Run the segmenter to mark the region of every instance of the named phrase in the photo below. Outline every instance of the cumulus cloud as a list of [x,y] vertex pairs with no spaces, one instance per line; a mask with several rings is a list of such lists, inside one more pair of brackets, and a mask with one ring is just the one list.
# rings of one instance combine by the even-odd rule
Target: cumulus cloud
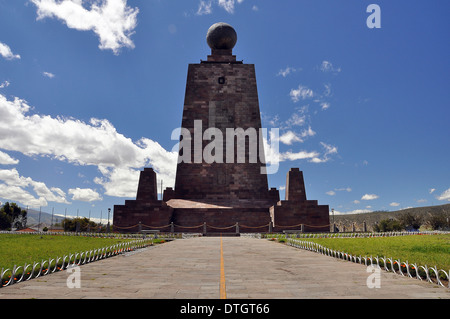
[[361,200],[373,200],[379,198],[379,196],[375,194],[366,194],[362,196]]
[[[102,0],[96,1],[74,0],[30,0],[37,8],[37,20],[41,20],[47,18],[55,18],[64,22],[69,28],[84,31],[92,31],[98,36],[100,41],[99,48],[103,50],[110,48],[116,55],[122,47],[134,48],[134,43],[130,38],[133,33],[137,25],[137,16],[140,9],[127,6],[127,0]],[[89,10],[85,8],[88,2],[91,5]]]
[[[35,181],[29,177],[24,177],[20,175],[16,168],[8,170],[0,170],[0,197],[11,200],[20,202],[21,203],[32,207],[47,206],[49,201],[60,203],[70,203],[66,200],[64,191],[59,188],[54,187],[49,189],[43,182]],[[32,194],[33,191],[35,195]]]
[[1,151],[0,152],[0,165],[14,165],[19,163],[19,160],[13,158],[7,154]]
[[395,207],[401,206],[400,205],[400,203],[394,202],[393,202],[389,204],[390,206]]
[[297,134],[292,131],[289,131],[281,135],[279,139],[283,144],[290,145],[295,142],[303,142],[303,141]]
[[89,165],[97,167],[102,176],[96,178],[94,182],[104,187],[107,195],[115,196],[134,197],[136,193],[139,169],[145,166],[152,166],[158,174],[158,179],[163,179],[166,186],[172,186],[174,182],[177,158],[177,152],[166,151],[160,144],[147,138],[143,138],[135,142],[116,131],[115,127],[108,120],[92,119],[88,123],[72,118],[53,117],[46,115],[30,114],[32,109],[25,100],[17,98],[10,100],[0,94],[0,149],[8,151],[16,151],[29,156],[42,156],[79,165]]
[[16,54],[14,54],[8,45],[4,43],[0,42],[0,55],[4,58],[8,60],[20,59],[21,58],[20,55]]
[[86,202],[90,202],[102,200],[102,198],[98,192],[89,188],[82,189],[80,188],[77,188],[73,189],[69,189],[68,193],[72,196],[72,200],[82,201]]
[[446,190],[442,193],[442,194],[436,197],[439,200],[446,201],[444,200],[449,201],[450,201],[450,188]]

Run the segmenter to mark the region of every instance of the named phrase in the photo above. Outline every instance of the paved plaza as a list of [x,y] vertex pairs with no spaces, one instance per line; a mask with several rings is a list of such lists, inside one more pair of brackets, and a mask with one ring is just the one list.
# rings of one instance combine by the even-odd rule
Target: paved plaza
[[428,283],[394,274],[381,271],[380,288],[368,288],[367,279],[371,274],[367,272],[365,266],[303,250],[267,240],[241,237],[201,237],[174,241],[153,246],[129,253],[80,266],[80,288],[67,288],[67,279],[70,274],[66,271],[56,273],[0,289],[0,299],[43,298],[67,298],[71,299],[90,298],[104,298],[215,299],[226,296],[227,299],[330,298],[375,298],[379,299],[414,298],[450,298],[450,290]]

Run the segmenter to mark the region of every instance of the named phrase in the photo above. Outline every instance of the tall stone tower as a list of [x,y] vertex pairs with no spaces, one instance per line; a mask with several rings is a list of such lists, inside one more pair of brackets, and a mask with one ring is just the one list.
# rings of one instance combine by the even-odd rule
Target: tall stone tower
[[[222,200],[261,200],[268,198],[268,186],[267,175],[261,173],[262,163],[260,154],[264,154],[263,144],[259,136],[261,125],[255,70],[254,64],[244,64],[231,53],[237,39],[236,31],[229,25],[224,23],[215,23],[207,32],[207,42],[211,49],[211,55],[199,64],[189,64],[181,128],[189,130],[191,138],[181,151],[176,173],[175,192],[176,198],[189,199]],[[208,145],[213,148],[214,157],[209,162],[206,154]],[[204,136],[205,132],[215,132],[217,136]]]
[[317,201],[307,200],[302,172],[297,168],[292,168],[287,174],[286,199],[281,201],[277,188],[269,189],[265,166],[260,113],[255,71],[255,66],[238,61],[232,51],[237,41],[237,34],[231,26],[225,23],[216,23],[210,27],[207,33],[207,42],[212,51],[205,61],[189,65],[180,135],[180,146],[175,185],[164,190],[163,199],[158,201],[156,186],[156,173],[150,168],[145,168],[140,177],[136,200],[126,200],[124,205],[115,205],[113,223],[117,230],[126,232],[150,229],[163,231],[212,233],[235,232],[260,232],[289,230],[316,231],[329,231],[328,205],[318,205]]

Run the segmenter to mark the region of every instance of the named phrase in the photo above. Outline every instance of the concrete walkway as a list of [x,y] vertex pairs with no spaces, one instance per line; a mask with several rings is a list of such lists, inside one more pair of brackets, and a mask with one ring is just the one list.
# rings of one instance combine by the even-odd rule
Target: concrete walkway
[[66,271],[56,273],[0,289],[0,299],[41,298],[153,298],[218,299],[220,295],[221,279],[224,274],[226,299],[243,298],[271,299],[282,298],[435,298],[450,298],[450,290],[432,284],[382,271],[380,281],[380,288],[369,289],[366,284],[369,274],[365,266],[329,257],[262,239],[231,237],[223,237],[223,268],[221,273],[221,237],[203,237],[174,241],[80,266],[80,288],[67,288],[67,279],[70,274]]

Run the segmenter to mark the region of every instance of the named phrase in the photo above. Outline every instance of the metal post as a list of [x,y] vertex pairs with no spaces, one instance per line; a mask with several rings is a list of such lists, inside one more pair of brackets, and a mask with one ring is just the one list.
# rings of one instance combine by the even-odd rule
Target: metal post
[[236,234],[239,234],[239,224],[240,223],[236,222]]
[[333,230],[332,232],[334,233],[336,230],[335,226],[334,213],[334,208],[332,208],[332,216]]
[[41,213],[41,205],[40,208],[39,214],[38,229],[38,233],[40,229],[40,225]]
[[51,229],[53,229],[53,220],[54,212],[54,208],[53,206],[52,211],[51,225]]
[[273,223],[271,220],[269,223],[269,233],[272,233],[273,229]]
[[203,235],[206,235],[207,230],[206,226],[206,222],[204,222],[203,227]]
[[170,232],[173,233],[174,233],[174,224],[175,223],[171,222]]
[[110,214],[111,208],[108,208],[108,218],[107,229],[107,233],[111,232],[110,231]]

